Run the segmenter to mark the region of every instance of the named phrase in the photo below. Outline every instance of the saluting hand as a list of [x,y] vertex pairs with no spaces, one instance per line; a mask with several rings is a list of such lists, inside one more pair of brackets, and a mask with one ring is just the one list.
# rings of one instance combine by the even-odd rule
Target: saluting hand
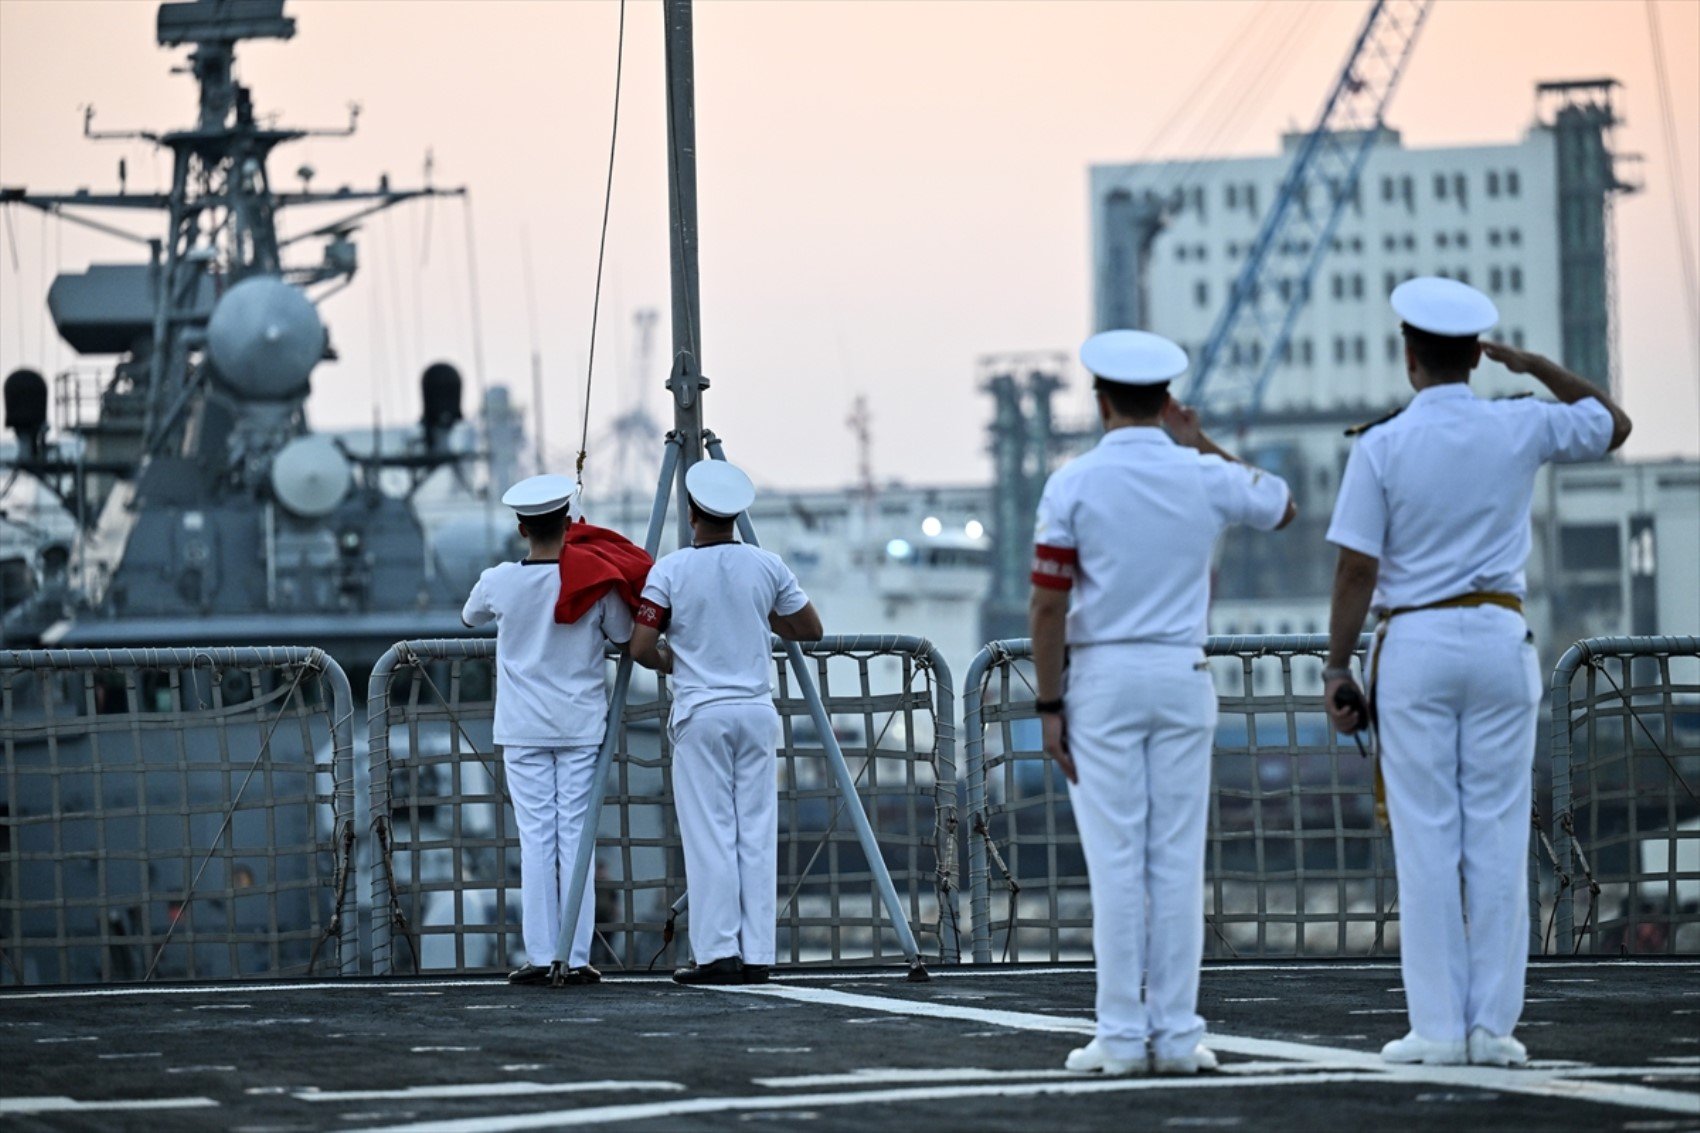
[[1040,716],[1043,732],[1043,745],[1046,755],[1055,762],[1070,783],[1078,784],[1077,771],[1067,744],[1067,727],[1066,716],[1061,713],[1045,713]]
[[1203,432],[1200,425],[1198,411],[1172,398],[1162,410],[1161,421],[1173,439],[1179,444],[1189,447],[1198,448],[1203,438]]
[[1521,374],[1532,372],[1541,359],[1541,355],[1517,349],[1504,343],[1484,341],[1481,344],[1484,355],[1499,363],[1512,373]]

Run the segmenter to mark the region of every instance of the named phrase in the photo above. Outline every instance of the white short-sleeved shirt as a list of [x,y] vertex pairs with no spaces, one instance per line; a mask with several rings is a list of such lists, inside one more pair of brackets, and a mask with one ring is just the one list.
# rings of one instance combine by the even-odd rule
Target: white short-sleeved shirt
[[666,632],[674,658],[672,684],[674,725],[682,722],[695,710],[714,703],[771,703],[773,689],[770,676],[772,648],[769,614],[792,615],[809,603],[794,574],[778,555],[744,543],[724,543],[701,547],[682,548],[660,559],[650,571],[637,618]]
[[1327,540],[1380,561],[1375,607],[1385,609],[1420,606],[1475,592],[1526,593],[1525,566],[1531,548],[1530,511],[1537,470],[1543,463],[1594,460],[1607,454],[1613,430],[1612,414],[1594,397],[1567,405],[1538,400],[1489,400],[1478,398],[1465,383],[1424,388],[1400,415],[1366,433],[1356,443],[1344,472]]
[[1271,473],[1178,445],[1159,427],[1121,427],[1108,432],[1096,447],[1050,476],[1038,507],[1032,580],[1035,586],[1072,590],[1066,638],[1070,646],[1127,642],[1202,647],[1206,639],[1211,555],[1218,535],[1236,523],[1270,531],[1281,523],[1291,498],[1286,482]]
[[632,627],[631,613],[617,594],[606,594],[573,625],[555,624],[554,611],[560,587],[558,563],[525,561],[499,564],[483,572],[463,607],[462,620],[474,628],[495,621],[497,628],[497,682],[493,739],[498,745],[520,747],[560,747],[598,744],[602,741],[607,709],[605,682],[604,642],[628,642]]

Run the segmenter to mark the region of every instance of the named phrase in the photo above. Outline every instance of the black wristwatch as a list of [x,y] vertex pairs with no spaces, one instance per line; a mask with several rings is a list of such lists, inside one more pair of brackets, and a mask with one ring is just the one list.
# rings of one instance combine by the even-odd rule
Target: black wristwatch
[[1063,698],[1059,698],[1052,700],[1036,699],[1034,705],[1035,711],[1039,714],[1061,714],[1065,707]]

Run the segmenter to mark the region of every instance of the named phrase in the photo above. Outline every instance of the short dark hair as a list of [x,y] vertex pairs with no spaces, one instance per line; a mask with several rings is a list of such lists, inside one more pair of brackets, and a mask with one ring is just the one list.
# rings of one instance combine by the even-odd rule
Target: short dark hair
[[1146,419],[1158,416],[1170,398],[1169,382],[1143,385],[1135,385],[1113,381],[1095,376],[1094,389],[1105,397],[1114,411],[1120,416]]
[[693,499],[688,501],[691,518],[717,531],[724,531],[732,529],[736,522],[736,516],[730,517],[723,517],[709,514],[705,511]]
[[1417,363],[1426,373],[1438,377],[1446,376],[1466,381],[1475,363],[1479,339],[1475,336],[1442,336],[1402,322],[1401,331]]
[[562,536],[569,522],[570,507],[563,507],[555,511],[543,514],[519,517],[519,523],[525,530],[528,537],[543,540],[551,540]]

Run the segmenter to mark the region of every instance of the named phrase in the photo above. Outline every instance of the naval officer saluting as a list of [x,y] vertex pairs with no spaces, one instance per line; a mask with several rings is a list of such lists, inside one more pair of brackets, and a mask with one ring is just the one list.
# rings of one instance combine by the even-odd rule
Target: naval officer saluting
[[1216,1067],[1196,1005],[1203,945],[1203,887],[1211,749],[1217,710],[1215,689],[1204,660],[1211,554],[1219,533],[1237,523],[1268,531],[1287,525],[1297,512],[1283,480],[1238,462],[1203,434],[1195,412],[1171,400],[1168,385],[1188,368],[1184,350],[1157,334],[1117,329],[1091,337],[1079,354],[1093,376],[1105,435],[1096,447],[1050,476],[1038,508],[1030,613],[1033,656],[1046,751],[1073,784],[1071,801],[1089,872],[1097,978],[1097,1037],[1067,1057],[1067,1069],[1115,1074],[1191,1074]]
[[[546,984],[555,955],[562,900],[572,881],[580,835],[587,815],[606,714],[604,643],[625,644],[632,632],[632,616],[624,601],[611,590],[573,624],[557,624],[553,617],[560,589],[559,562],[567,530],[575,518],[576,483],[564,475],[538,475],[519,482],[503,494],[502,503],[516,512],[519,532],[530,548],[524,561],[499,564],[483,572],[465,603],[461,620],[470,627],[497,623],[497,679],[493,739],[500,747],[520,840],[523,943],[527,961],[507,977],[512,984]],[[600,983],[600,974],[588,963],[595,905],[588,892],[572,940],[566,984]]]
[[[1402,412],[1364,433],[1347,462],[1327,539],[1340,548],[1333,597],[1325,697],[1330,716],[1342,732],[1367,725],[1349,663],[1372,600],[1381,617],[1371,663],[1372,715],[1377,719],[1400,902],[1401,962],[1411,1033],[1383,1047],[1383,1058],[1398,1063],[1519,1065],[1527,1054],[1512,1032],[1522,1011],[1528,939],[1528,869],[1532,769],[1541,685],[1533,639],[1522,617],[1533,483],[1542,463],[1598,459],[1622,444],[1631,422],[1609,396],[1547,358],[1477,339],[1499,320],[1492,300],[1461,282],[1431,277],[1407,281],[1393,291],[1390,303],[1402,322],[1407,374],[1417,394]],[[1477,399],[1466,383],[1484,353],[1514,373],[1528,373],[1548,388],[1558,401]]]
[[766,982],[775,958],[777,867],[777,747],[781,722],[772,701],[770,632],[791,641],[816,641],[822,634],[821,620],[789,567],[776,554],[736,540],[735,520],[754,500],[754,487],[745,472],[721,460],[695,463],[685,475],[694,543],[662,558],[650,571],[638,610],[631,649],[636,662],[672,676],[671,738],[674,800],[685,856],[692,951],[696,962],[675,972],[674,979],[684,985]]

